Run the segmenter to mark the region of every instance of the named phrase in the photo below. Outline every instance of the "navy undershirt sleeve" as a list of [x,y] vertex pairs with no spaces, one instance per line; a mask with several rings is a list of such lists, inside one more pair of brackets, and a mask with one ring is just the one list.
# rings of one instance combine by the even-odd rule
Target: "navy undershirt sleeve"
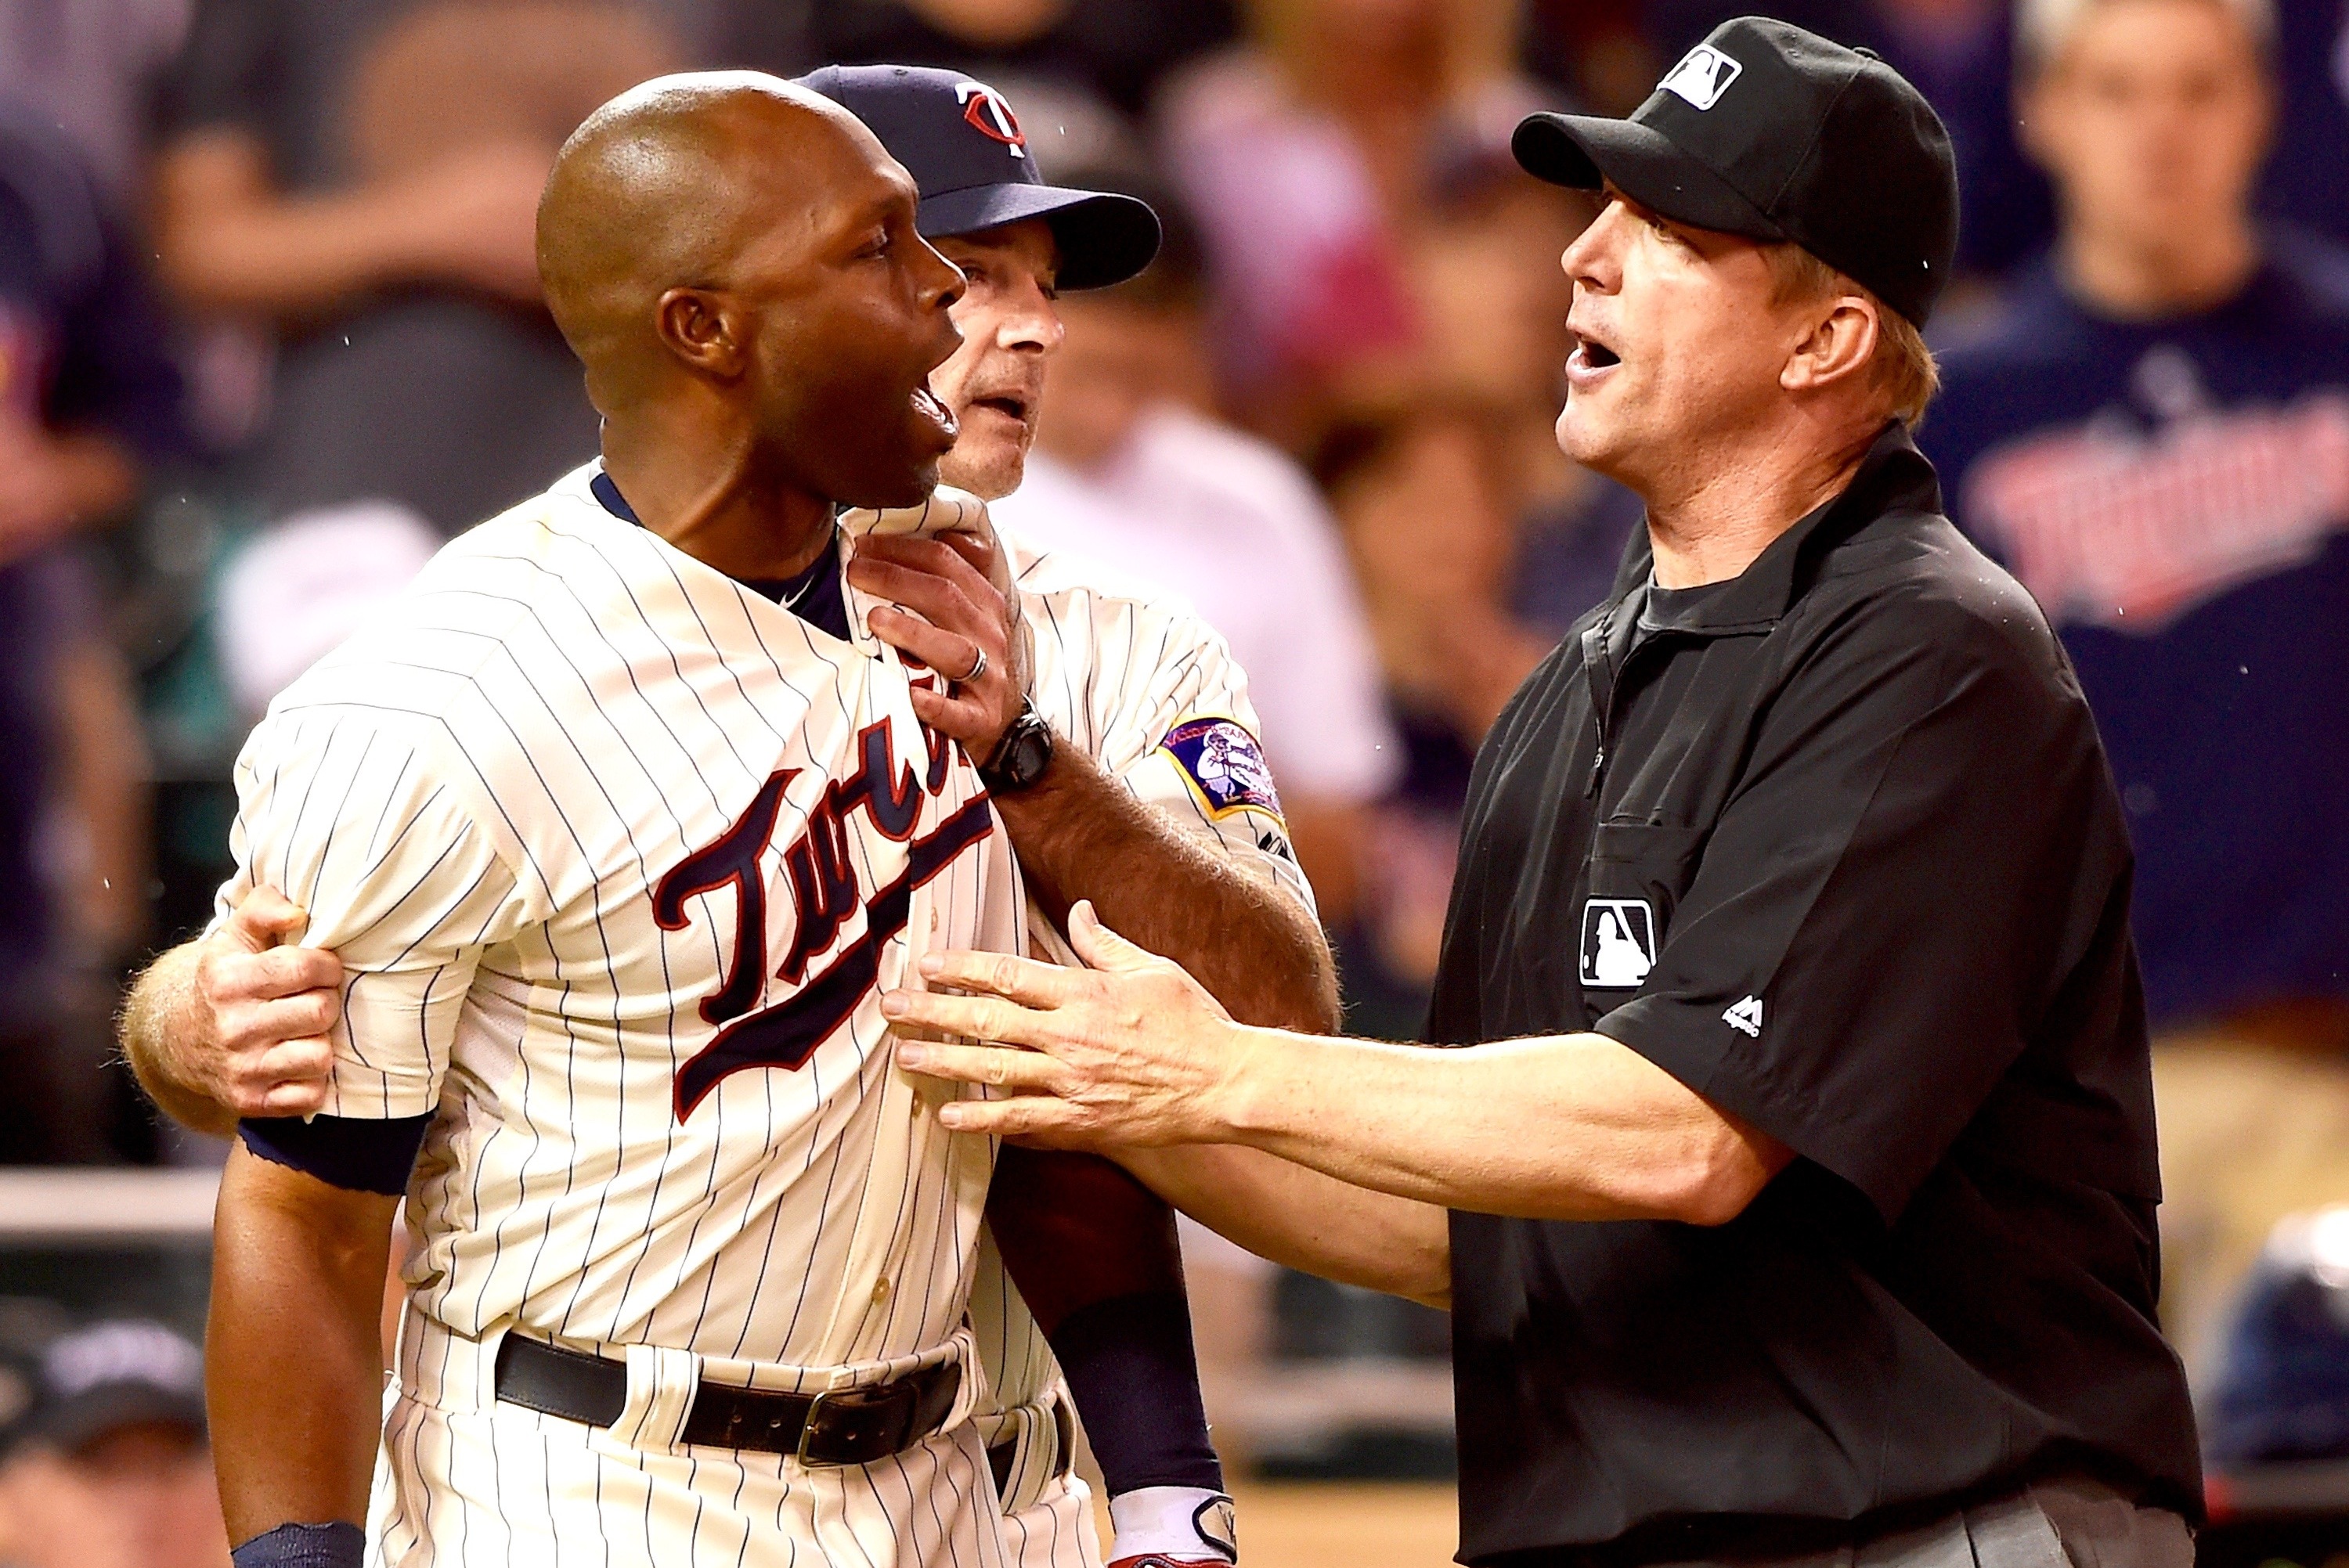
[[300,1171],[327,1184],[350,1191],[398,1196],[406,1191],[409,1173],[433,1116],[428,1113],[408,1118],[376,1119],[329,1116],[246,1119],[239,1123],[240,1137],[248,1150],[259,1158]]
[[1187,1299],[1180,1290],[1143,1292],[1093,1304],[1072,1312],[1047,1336],[1061,1366],[1112,1498],[1146,1487],[1179,1486],[1221,1492],[1225,1484],[1202,1405]]

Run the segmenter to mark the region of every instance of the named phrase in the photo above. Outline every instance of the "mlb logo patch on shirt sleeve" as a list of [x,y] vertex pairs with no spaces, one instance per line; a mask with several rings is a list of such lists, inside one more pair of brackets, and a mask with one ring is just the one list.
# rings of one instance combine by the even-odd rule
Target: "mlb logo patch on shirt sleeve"
[[1657,949],[1654,912],[1645,900],[1594,898],[1586,901],[1582,923],[1579,977],[1585,990],[1634,989],[1642,984],[1656,962]]
[[1237,721],[1226,717],[1198,717],[1175,726],[1162,740],[1160,748],[1171,756],[1211,817],[1219,818],[1237,810],[1252,808],[1279,817],[1282,810],[1270,769],[1256,738]]

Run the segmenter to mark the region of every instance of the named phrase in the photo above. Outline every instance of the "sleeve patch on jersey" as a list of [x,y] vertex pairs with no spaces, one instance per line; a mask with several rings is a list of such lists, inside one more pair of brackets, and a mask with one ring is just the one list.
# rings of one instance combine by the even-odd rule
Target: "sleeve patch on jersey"
[[1250,807],[1280,817],[1281,807],[1271,772],[1256,738],[1237,721],[1222,717],[1201,717],[1185,721],[1168,732],[1160,748],[1173,758],[1212,816],[1216,818]]

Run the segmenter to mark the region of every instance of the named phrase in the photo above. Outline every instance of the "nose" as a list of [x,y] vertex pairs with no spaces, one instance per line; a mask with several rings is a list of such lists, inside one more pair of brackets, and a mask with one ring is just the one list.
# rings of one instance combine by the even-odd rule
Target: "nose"
[[1577,288],[1608,293],[1619,277],[1621,243],[1631,214],[1620,199],[1611,201],[1563,253],[1560,261],[1562,270]]
[[1050,355],[1060,347],[1066,335],[1065,325],[1042,287],[1031,278],[1024,283],[1013,305],[1003,314],[997,331],[998,346],[1007,350]]
[[964,296],[968,284],[961,269],[944,256],[926,241],[917,240],[919,254],[916,260],[917,282],[921,298],[926,306],[942,314],[948,310]]

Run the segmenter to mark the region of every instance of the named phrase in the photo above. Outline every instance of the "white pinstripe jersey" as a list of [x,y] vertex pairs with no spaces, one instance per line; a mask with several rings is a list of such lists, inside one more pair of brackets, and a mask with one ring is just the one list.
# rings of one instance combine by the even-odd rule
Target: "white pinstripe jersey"
[[1007,841],[967,758],[916,723],[905,670],[885,648],[842,643],[599,506],[587,469],[448,545],[392,610],[280,696],[241,757],[231,901],[257,881],[274,882],[311,911],[305,943],[336,951],[348,975],[327,1112],[387,1119],[438,1111],[410,1183],[409,1282],[429,1317],[472,1336],[503,1323],[581,1346],[654,1344],[731,1358],[821,1367],[899,1357],[942,1344],[960,1322],[993,1153],[990,1140],[944,1134],[916,1081],[895,1069],[876,998],[934,946],[1018,950],[1022,903]]
[[[1190,838],[1247,876],[1276,885],[1313,912],[1313,892],[1294,856],[1268,776],[1259,779],[1258,725],[1244,673],[1221,635],[1177,596],[1155,592],[1108,567],[1062,551],[1039,552],[999,524],[998,531],[1009,557],[1034,645],[1033,702],[1058,732]],[[973,1325],[999,1408],[1013,1408],[1043,1398],[1061,1375],[1045,1340],[990,1245],[982,1248],[971,1304]],[[1065,962],[1075,962],[1060,934],[1030,906],[1032,941]]]

